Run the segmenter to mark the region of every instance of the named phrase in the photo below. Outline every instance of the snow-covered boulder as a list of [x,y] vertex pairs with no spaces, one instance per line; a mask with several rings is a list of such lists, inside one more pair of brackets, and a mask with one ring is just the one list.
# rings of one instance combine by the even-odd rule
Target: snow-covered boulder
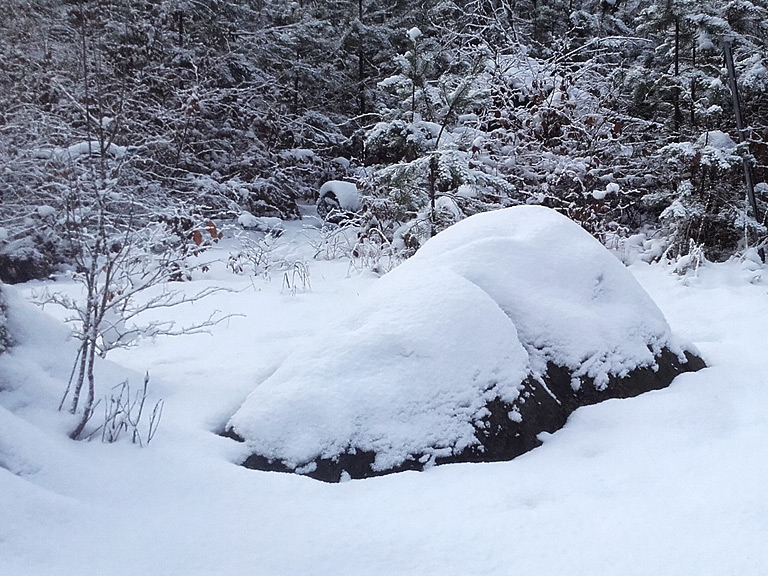
[[361,196],[356,184],[349,182],[337,180],[332,180],[324,183],[321,187],[319,191],[316,207],[319,216],[325,220],[339,220],[343,219],[345,215],[358,211],[362,206]]
[[226,433],[247,443],[250,456],[243,464],[251,468],[297,472],[328,481],[376,475],[406,469],[420,469],[438,462],[508,460],[540,444],[537,434],[558,430],[576,407],[610,398],[631,396],[668,385],[677,373],[704,367],[701,359],[674,338],[660,310],[620,262],[582,228],[557,212],[542,207],[524,206],[469,217],[428,241],[415,256],[380,280],[348,316],[319,336],[312,348],[293,355],[253,391],[227,425]]

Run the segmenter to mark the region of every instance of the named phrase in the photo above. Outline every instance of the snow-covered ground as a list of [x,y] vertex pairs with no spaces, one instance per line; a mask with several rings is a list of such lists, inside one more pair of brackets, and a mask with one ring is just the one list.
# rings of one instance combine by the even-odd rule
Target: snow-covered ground
[[[695,343],[711,368],[679,377],[668,389],[577,410],[564,429],[546,438],[543,446],[509,463],[451,465],[338,484],[325,484],[301,476],[247,470],[234,463],[246,456],[243,445],[217,435],[254,387],[379,282],[372,273],[350,271],[348,262],[313,260],[307,232],[291,224],[273,256],[291,262],[307,260],[311,290],[290,270],[296,293],[283,287],[283,273],[273,269],[271,281],[232,274],[222,262],[188,286],[218,285],[235,289],[166,314],[187,318],[204,318],[214,309],[241,314],[213,328],[212,334],[143,341],[137,348],[112,353],[100,376],[103,387],[127,376],[138,385],[145,370],[151,372],[150,394],[166,401],[159,433],[146,449],[128,443],[72,442],[65,435],[72,422],[55,410],[67,378],[74,347],[61,344],[65,329],[19,302],[42,287],[34,282],[9,291],[18,346],[0,361],[0,463],[0,572],[1,576],[90,574],[107,575],[432,575],[518,574],[553,575],[763,575],[768,573],[768,380],[762,348],[768,343],[768,272],[758,264],[734,262],[703,266],[696,276],[682,278],[657,265],[635,264],[630,269],[666,315],[674,333]],[[226,257],[233,244],[226,240],[209,253]],[[62,280],[56,288],[66,291],[76,288]]]

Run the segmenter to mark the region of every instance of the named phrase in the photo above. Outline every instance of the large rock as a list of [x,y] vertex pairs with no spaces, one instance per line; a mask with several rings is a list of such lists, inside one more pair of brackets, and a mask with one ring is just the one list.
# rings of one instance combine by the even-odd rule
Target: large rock
[[696,353],[674,338],[661,312],[624,266],[583,229],[560,214],[542,207],[524,206],[475,216],[459,223],[427,242],[413,258],[380,280],[348,316],[317,339],[312,348],[293,355],[275,373],[257,387],[227,424],[226,434],[247,443],[251,455],[243,464],[247,467],[300,473],[328,481],[371,476],[447,462],[508,460],[539,445],[538,434],[560,429],[573,409],[609,398],[627,397],[667,386],[677,374],[705,366]]

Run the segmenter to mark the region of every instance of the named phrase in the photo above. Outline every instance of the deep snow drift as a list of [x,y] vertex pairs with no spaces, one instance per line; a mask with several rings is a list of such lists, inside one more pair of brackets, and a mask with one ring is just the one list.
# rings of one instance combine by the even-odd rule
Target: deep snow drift
[[[13,303],[41,288],[37,282],[21,286],[11,296],[17,345],[0,359],[0,437],[10,470],[0,467],[0,573],[4,576],[68,576],[74,574],[205,576],[224,574],[323,576],[332,574],[464,576],[478,574],[670,576],[764,576],[768,562],[768,447],[768,391],[763,348],[768,339],[768,276],[763,265],[747,260],[701,267],[695,276],[680,277],[659,265],[636,264],[629,268],[664,313],[675,333],[696,344],[710,368],[678,377],[667,389],[578,409],[558,433],[543,436],[544,445],[510,462],[453,465],[338,484],[325,484],[301,476],[247,470],[236,464],[248,455],[243,446],[216,434],[258,382],[264,381],[292,352],[308,348],[311,337],[381,282],[371,274],[351,272],[345,261],[310,261],[312,290],[294,294],[281,289],[280,275],[274,270],[271,280],[232,275],[223,263],[185,287],[195,294],[202,285],[228,286],[239,291],[219,294],[188,309],[166,310],[162,318],[207,317],[213,309],[230,310],[244,314],[202,336],[144,341],[136,349],[121,351],[101,366],[100,395],[123,378],[139,379],[150,370],[154,396],[167,401],[158,436],[143,450],[129,444],[73,443],[66,438],[69,418],[56,412],[76,348],[64,345],[61,323]],[[289,261],[312,257],[318,232],[290,222],[272,257]],[[233,245],[223,242],[213,250],[225,261]],[[78,288],[60,278],[54,288],[74,294]]]
[[[436,462],[510,459],[536,446],[538,433],[558,430],[575,407],[612,397],[633,395],[667,385],[679,370],[701,368],[701,362],[688,363],[683,346],[674,339],[662,313],[628,271],[614,256],[578,225],[553,210],[538,206],[520,206],[470,217],[434,237],[410,259],[381,279],[348,315],[289,358],[252,393],[226,426],[229,434],[245,441],[253,455],[245,462],[248,467],[294,471],[325,480],[366,477],[384,472],[423,468]],[[656,373],[660,378],[647,382]]]

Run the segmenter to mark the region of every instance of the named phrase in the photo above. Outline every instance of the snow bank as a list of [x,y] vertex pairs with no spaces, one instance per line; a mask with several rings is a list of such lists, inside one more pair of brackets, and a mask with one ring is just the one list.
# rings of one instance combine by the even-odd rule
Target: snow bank
[[[428,241],[413,258],[380,280],[359,305],[306,349],[293,355],[253,391],[227,425],[229,433],[244,440],[254,455],[251,465],[311,474],[343,455],[361,455],[373,473],[426,465],[472,452],[474,458],[488,446],[480,446],[483,433],[506,434],[510,426],[532,437],[512,451],[507,437],[495,457],[520,453],[536,445],[535,435],[550,425],[535,430],[522,420],[544,421],[531,412],[533,404],[543,405],[542,389],[560,404],[564,403],[545,385],[552,372],[565,373],[573,390],[557,392],[562,397],[588,386],[593,389],[581,401],[590,403],[613,382],[641,369],[652,376],[663,353],[685,363],[684,349],[673,339],[662,313],[622,264],[578,225],[553,211],[539,206],[523,206],[470,217]],[[552,426],[562,426],[568,412]]]
[[59,376],[67,373],[76,355],[76,345],[69,339],[70,331],[67,327],[26,301],[15,287],[0,284],[7,330],[6,341],[10,346],[0,355],[0,469],[4,468],[15,474],[23,475],[42,467],[46,460],[46,451],[51,443],[44,430],[58,430],[65,439],[65,430],[71,423],[68,418],[55,410],[66,383]]

